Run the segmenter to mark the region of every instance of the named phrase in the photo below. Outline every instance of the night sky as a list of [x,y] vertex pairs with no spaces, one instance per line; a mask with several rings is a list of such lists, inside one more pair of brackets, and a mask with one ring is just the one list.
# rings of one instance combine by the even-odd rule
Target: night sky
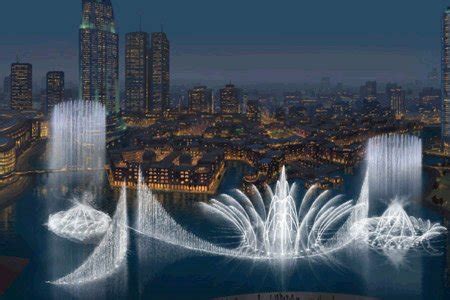
[[[313,1],[301,0],[258,1],[250,0],[209,1],[203,0],[167,0],[163,1],[135,0],[113,0],[120,39],[122,47],[125,33],[139,29],[139,14],[142,14],[142,28],[146,31],[158,31],[162,23],[171,43],[171,76],[175,83],[183,82],[215,84],[231,81],[238,83],[287,83],[318,82],[322,76],[330,76],[334,82],[341,81],[351,84],[357,84],[370,79],[404,81],[424,79],[433,67],[439,67],[440,45],[440,18],[447,1],[437,0],[317,0]],[[81,0],[15,0],[1,2],[0,17],[0,78],[9,73],[10,64],[18,54],[22,61],[33,63],[35,82],[41,82],[45,73],[50,70],[64,70],[68,80],[77,83],[78,69],[78,28],[80,20]],[[122,48],[121,64],[124,60]],[[123,71],[120,79],[123,84]]]

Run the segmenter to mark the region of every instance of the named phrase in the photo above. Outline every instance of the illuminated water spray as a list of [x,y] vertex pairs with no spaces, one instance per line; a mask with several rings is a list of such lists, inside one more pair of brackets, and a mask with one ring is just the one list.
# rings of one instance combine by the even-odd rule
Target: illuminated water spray
[[[411,194],[406,188],[419,183],[421,174],[420,140],[414,137],[393,135],[374,138],[369,142],[368,167],[357,201],[347,200],[341,195],[334,195],[328,191],[321,191],[313,185],[302,198],[297,198],[296,186],[288,184],[285,168],[281,170],[280,177],[273,189],[267,186],[264,195],[255,186],[248,195],[238,189],[229,194],[222,194],[206,203],[201,202],[199,205],[206,215],[226,223],[239,236],[239,244],[233,248],[223,246],[198,237],[188,229],[177,223],[158,201],[146,184],[144,179],[140,174],[137,189],[137,212],[133,228],[128,227],[125,201],[126,193],[124,187],[112,222],[102,241],[87,260],[74,272],[54,282],[58,284],[80,284],[105,278],[113,274],[124,262],[128,245],[128,228],[143,236],[151,238],[156,246],[158,242],[199,254],[226,256],[231,258],[273,262],[297,260],[310,262],[314,260],[329,259],[337,252],[347,247],[356,248],[363,244],[390,257],[394,250],[408,251],[415,250],[425,250],[429,253],[436,253],[431,245],[432,241],[447,230],[442,226],[408,215],[396,197],[390,197],[388,208],[381,216],[369,216],[369,199],[372,195],[372,189],[381,188],[383,194]],[[388,183],[385,178],[377,177],[373,174],[388,176],[396,184]],[[152,247],[152,251],[163,251],[157,247]],[[386,183],[389,187],[383,187],[381,183]],[[397,156],[401,154],[409,158]]]
[[397,197],[415,199],[419,199],[421,195],[422,179],[422,143],[421,139],[415,136],[396,134],[385,134],[370,139],[368,143],[367,152],[367,164],[371,197],[381,200],[388,201]]

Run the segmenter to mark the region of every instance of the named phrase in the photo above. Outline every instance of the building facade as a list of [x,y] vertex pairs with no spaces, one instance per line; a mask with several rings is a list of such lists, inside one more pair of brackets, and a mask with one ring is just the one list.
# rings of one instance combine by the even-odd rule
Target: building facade
[[199,86],[193,88],[188,91],[188,106],[189,112],[198,113],[212,113],[213,107],[213,103],[212,90],[207,88],[206,86]]
[[151,73],[150,82],[150,100],[149,111],[157,114],[162,113],[170,108],[170,45],[165,33],[161,31],[152,33],[151,43],[151,47],[149,55],[150,73]]
[[46,94],[45,113],[50,113],[55,105],[64,101],[65,93],[65,77],[64,72],[60,71],[49,71],[46,76]]
[[11,102],[10,104],[12,109],[17,110],[32,110],[32,65],[27,63],[13,63],[11,66],[11,97],[10,95]]
[[237,88],[232,84],[228,84],[222,89],[220,89],[220,108],[222,113],[226,114],[230,114],[239,113],[240,111],[239,92]]
[[406,94],[404,90],[400,87],[395,87],[397,88],[392,88],[390,89],[388,94],[392,113],[393,113],[396,119],[400,119],[405,116],[406,112]]
[[441,62],[441,91],[442,95],[441,118],[441,126],[442,140],[443,144],[447,149],[450,145],[450,6],[444,12],[442,20],[442,53]]
[[110,114],[118,111],[119,107],[119,38],[116,30],[113,7],[110,0],[82,0],[82,19],[79,31],[79,56],[80,94],[82,99],[88,101],[98,101],[104,104]]
[[148,65],[147,58],[148,60],[149,38],[148,33],[144,32],[133,32],[126,35],[125,58],[125,91],[126,95],[125,109],[127,112],[138,113],[145,112],[148,106],[149,88],[148,75]]

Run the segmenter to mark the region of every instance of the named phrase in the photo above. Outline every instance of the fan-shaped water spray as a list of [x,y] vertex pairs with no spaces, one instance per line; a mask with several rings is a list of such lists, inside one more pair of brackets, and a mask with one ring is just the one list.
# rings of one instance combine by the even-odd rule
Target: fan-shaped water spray
[[144,183],[140,183],[138,189],[138,199],[139,207],[136,230],[155,239],[189,249],[209,253],[237,257],[257,259],[288,258],[297,258],[326,255],[339,249],[351,241],[351,234],[337,234],[352,214],[356,206],[350,201],[343,201],[344,197],[340,195],[332,197],[329,192],[323,192],[317,195],[317,187],[312,187],[305,195],[300,204],[296,200],[295,185],[289,186],[284,168],[274,190],[267,188],[268,199],[264,200],[260,192],[254,187],[252,197],[248,197],[241,191],[235,190],[234,195],[221,195],[216,199],[212,199],[208,204],[200,203],[201,208],[209,215],[220,216],[232,226],[239,234],[241,241],[239,247],[234,249],[224,248],[199,238],[179,225],[162,207],[148,189]]

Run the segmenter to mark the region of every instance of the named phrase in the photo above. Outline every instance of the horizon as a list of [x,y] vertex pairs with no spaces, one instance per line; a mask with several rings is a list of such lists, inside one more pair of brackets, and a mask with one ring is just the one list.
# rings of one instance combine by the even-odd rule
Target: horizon
[[[123,1],[112,0],[120,38],[120,84],[123,85],[124,44],[124,34],[140,29],[136,16],[142,15],[142,30],[149,32],[158,30],[162,23],[171,44],[171,78],[174,85],[181,83],[217,84],[231,81],[242,85],[283,83],[290,84],[317,83],[321,77],[330,77],[332,81],[357,86],[368,80],[376,80],[380,82],[411,82],[424,79],[431,70],[440,64],[440,47],[441,15],[445,6],[443,2],[429,4],[416,0],[405,3],[393,3],[383,0],[369,6],[354,0],[342,4],[324,0],[317,3],[292,3],[277,6],[263,1],[258,3],[257,9],[250,3],[240,3],[233,1],[225,7],[214,8],[218,12],[222,10],[223,14],[207,14],[209,8],[205,1],[186,3],[179,1],[175,4],[151,3],[142,0],[128,1],[125,6]],[[78,84],[78,30],[81,12],[81,1],[62,2],[46,0],[36,3],[22,0],[6,3],[1,15],[0,37],[3,42],[0,48],[0,75],[2,79],[9,74],[10,65],[18,55],[21,61],[33,64],[33,82],[39,82],[49,70],[60,70],[66,73],[67,82]],[[17,11],[25,5],[29,11],[20,13],[29,21],[16,23]],[[10,27],[6,24],[15,24],[14,35],[10,35]],[[226,16],[233,16],[231,23]],[[62,10],[64,14],[53,14]],[[162,18],[160,13],[167,11]]]

